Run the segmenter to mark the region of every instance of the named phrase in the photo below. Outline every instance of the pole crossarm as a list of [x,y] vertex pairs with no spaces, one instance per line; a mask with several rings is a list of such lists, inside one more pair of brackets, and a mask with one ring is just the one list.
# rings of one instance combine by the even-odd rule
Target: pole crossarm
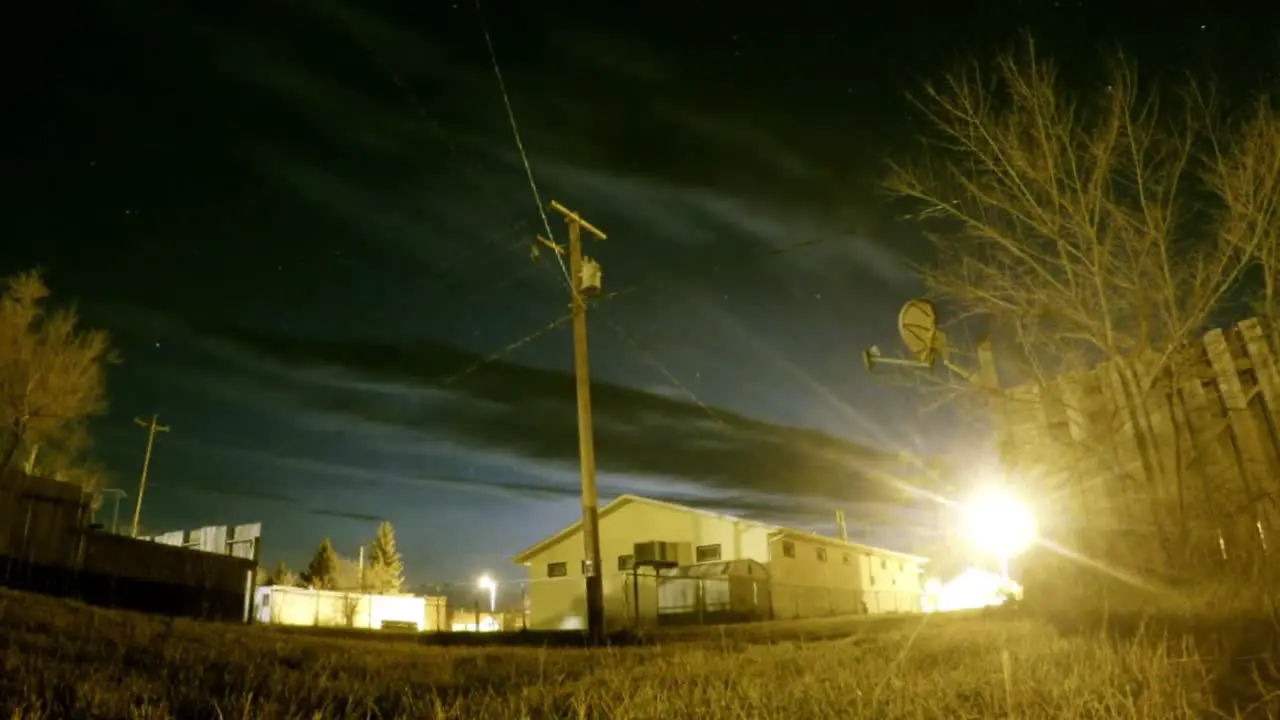
[[553,199],[550,203],[550,208],[564,216],[568,224],[575,224],[602,241],[607,238],[606,234],[582,218],[575,212],[568,209]]

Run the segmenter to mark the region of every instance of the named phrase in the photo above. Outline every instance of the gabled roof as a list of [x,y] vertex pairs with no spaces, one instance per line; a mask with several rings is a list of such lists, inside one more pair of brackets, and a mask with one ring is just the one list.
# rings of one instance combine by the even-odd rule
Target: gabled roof
[[783,527],[779,527],[771,533],[771,538],[780,538],[784,537],[793,538],[839,547],[847,548],[860,552],[873,555],[899,558],[922,564],[928,562],[928,558],[872,546],[814,533]]
[[[771,529],[776,526],[735,517],[730,515],[708,511],[636,495],[624,494],[615,498],[599,509],[598,515],[601,519],[629,504],[636,503],[673,510],[684,513],[691,513]],[[515,555],[512,560],[516,564],[526,564],[537,554],[580,531],[582,526],[582,521],[578,520],[563,529]]]
[[[859,544],[821,535],[756,521],[743,519],[730,515],[708,511],[636,495],[624,494],[615,498],[598,510],[600,520],[629,504],[636,503],[673,510],[679,512],[696,514],[767,529],[771,532],[771,537],[794,537],[854,549],[860,552],[906,559],[917,562],[927,562],[926,558],[909,554]],[[513,563],[523,565],[528,564],[533,558],[543,551],[580,531],[583,522],[578,520],[554,534],[522,551],[513,557]]]

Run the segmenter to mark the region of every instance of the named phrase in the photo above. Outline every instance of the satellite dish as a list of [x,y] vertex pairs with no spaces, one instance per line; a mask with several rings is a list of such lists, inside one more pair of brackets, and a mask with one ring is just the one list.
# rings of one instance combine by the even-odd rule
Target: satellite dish
[[939,350],[945,350],[945,341],[937,326],[937,315],[932,303],[924,299],[914,299],[907,302],[900,311],[898,322],[900,335],[909,353],[922,363],[931,363]]

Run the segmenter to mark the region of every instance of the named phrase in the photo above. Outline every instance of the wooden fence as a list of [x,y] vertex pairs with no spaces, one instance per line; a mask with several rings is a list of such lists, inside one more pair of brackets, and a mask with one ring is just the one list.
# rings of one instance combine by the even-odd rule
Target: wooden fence
[[13,472],[0,479],[0,558],[4,559],[0,573],[10,573],[9,566],[17,562],[36,565],[75,566],[82,554],[80,529],[88,522],[90,511],[90,498],[77,486]]
[[74,485],[17,473],[7,476],[0,485],[0,585],[17,589],[76,598],[94,604],[138,610],[152,613],[210,619],[240,620],[246,617],[256,563],[250,560],[129,538],[89,529],[91,498]]
[[1037,498],[1045,535],[1091,559],[1123,570],[1181,575],[1237,566],[1256,569],[1265,559],[1279,518],[1274,497],[1280,487],[1280,371],[1262,322],[1252,318],[1225,330],[1212,330],[1198,343],[1165,357],[1149,356],[1106,363],[1089,372],[1071,374],[998,392],[992,406],[1003,462],[1028,495]]

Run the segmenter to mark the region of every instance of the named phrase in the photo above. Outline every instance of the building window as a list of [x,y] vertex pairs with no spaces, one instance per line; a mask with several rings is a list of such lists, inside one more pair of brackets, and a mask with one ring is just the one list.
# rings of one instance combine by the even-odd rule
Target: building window
[[796,551],[794,542],[790,541],[783,541],[782,546],[782,552],[784,557],[789,558],[795,558]]
[[881,561],[881,566],[882,570],[887,570],[888,568],[887,560],[883,559]]
[[547,577],[551,578],[567,576],[567,562],[556,562],[547,564]]
[[876,576],[872,575],[869,577],[871,587],[876,585]]
[[634,555],[627,554],[618,556],[617,565],[619,571],[631,571],[634,567]]
[[850,553],[846,552],[847,553],[843,553],[843,565],[852,565],[852,557]]
[[816,557],[818,561],[825,563],[827,560],[827,549],[819,546],[816,550]]
[[721,544],[705,545],[697,546],[696,551],[696,562],[700,563],[717,561],[721,560]]

